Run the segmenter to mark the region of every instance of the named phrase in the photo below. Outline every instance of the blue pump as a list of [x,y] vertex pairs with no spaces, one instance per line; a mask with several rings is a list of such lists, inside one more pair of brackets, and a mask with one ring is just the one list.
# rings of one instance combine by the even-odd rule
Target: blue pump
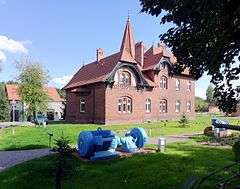
[[144,129],[142,128],[137,127],[126,133],[124,137],[118,137],[113,131],[109,130],[103,130],[99,128],[95,131],[83,131],[79,134],[78,141],[78,151],[81,157],[89,158],[89,159],[93,160],[111,158],[120,156],[119,155],[119,153],[115,150],[117,149],[121,151],[128,152],[136,152],[139,148],[143,148],[146,143],[147,143],[148,139],[147,135]]

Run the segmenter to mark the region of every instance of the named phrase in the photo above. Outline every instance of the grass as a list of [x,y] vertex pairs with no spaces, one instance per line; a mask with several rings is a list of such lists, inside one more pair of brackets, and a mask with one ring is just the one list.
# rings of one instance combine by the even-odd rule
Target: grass
[[[130,158],[124,158],[115,160],[92,162],[84,163],[73,157],[69,158],[67,162],[68,171],[64,178],[63,185],[63,189],[87,188],[92,189],[96,188],[100,189],[105,188],[148,188],[146,189],[155,188],[179,188],[186,179],[190,176],[202,177],[215,170],[230,164],[234,161],[232,150],[229,148],[216,148],[204,146],[201,145],[192,140],[184,143],[177,143],[169,145],[166,152],[147,155],[136,155]],[[52,155],[50,156],[29,161],[11,168],[3,172],[0,172],[0,189],[11,189],[13,188],[24,189],[36,188],[34,189],[47,189],[54,188],[54,184],[56,159],[56,155]],[[203,188],[211,188],[212,182],[206,184]]]
[[[96,130],[100,126],[106,129],[110,129],[116,131],[117,135],[122,135],[128,130],[133,127],[138,126],[145,128],[148,134],[152,136],[162,136],[166,135],[187,133],[202,132],[204,128],[211,125],[211,115],[201,115],[190,121],[189,127],[183,128],[179,127],[179,123],[176,121],[161,122],[155,123],[151,123],[124,125],[110,125],[104,126],[93,124],[74,124],[58,123],[50,124],[47,128],[37,127],[16,127],[8,128],[0,130],[0,150],[11,150],[30,149],[43,148],[48,147],[48,133],[53,133],[53,139],[57,138],[63,133],[64,135],[69,137],[72,142],[72,144],[76,144],[77,138],[80,132],[84,130]],[[238,120],[228,118],[232,123],[237,124]]]

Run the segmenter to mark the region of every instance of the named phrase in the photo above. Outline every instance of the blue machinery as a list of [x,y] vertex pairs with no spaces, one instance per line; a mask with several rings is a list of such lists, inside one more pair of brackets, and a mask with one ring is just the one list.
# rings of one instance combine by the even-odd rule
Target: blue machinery
[[238,125],[232,125],[228,123],[230,122],[219,120],[221,119],[213,118],[212,121],[212,125],[217,128],[224,129],[236,130],[240,131],[240,126]]
[[122,137],[116,136],[114,132],[110,130],[103,130],[99,128],[95,131],[83,131],[79,134],[78,141],[78,151],[81,157],[90,158],[91,160],[95,160],[108,158],[115,157],[119,156],[119,153],[115,151],[118,148],[119,151],[128,152],[134,152],[138,151],[139,148],[143,148],[144,146],[147,142],[148,138],[146,133],[144,129],[142,128],[134,128],[130,131],[126,133],[124,137]]

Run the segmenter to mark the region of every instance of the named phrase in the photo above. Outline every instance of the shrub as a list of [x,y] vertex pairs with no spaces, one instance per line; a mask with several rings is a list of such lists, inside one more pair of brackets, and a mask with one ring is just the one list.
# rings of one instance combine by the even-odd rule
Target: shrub
[[233,151],[235,155],[235,159],[238,163],[240,160],[240,140],[239,140],[235,142],[232,148]]
[[183,113],[179,121],[179,123],[180,127],[184,127],[188,126],[188,121],[187,117],[185,113]]

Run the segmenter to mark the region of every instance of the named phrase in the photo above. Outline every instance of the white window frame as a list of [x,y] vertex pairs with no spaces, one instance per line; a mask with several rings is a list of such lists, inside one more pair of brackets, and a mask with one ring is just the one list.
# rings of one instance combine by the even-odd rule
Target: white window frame
[[166,76],[162,76],[160,79],[160,84],[159,85],[161,89],[167,89],[168,87],[168,80]]
[[[160,108],[159,106],[160,110],[160,113],[167,113],[167,100],[166,99],[162,99],[161,101],[160,99]],[[164,109],[164,107],[165,107],[165,108]]]
[[190,81],[188,81],[187,86],[187,91],[191,91],[192,86],[192,82]]
[[150,113],[151,111],[151,100],[149,97],[147,100],[146,98],[145,105],[145,109],[146,113]]
[[178,113],[181,111],[181,104],[180,100],[177,100],[175,103],[175,112]]
[[127,85],[131,85],[131,73],[130,73],[127,71],[122,71],[119,75],[119,84]]
[[[80,107],[79,108],[80,108],[80,113],[85,113],[86,112],[86,100],[85,99],[80,99]],[[85,107],[83,108],[83,107]],[[84,106],[83,105],[84,105]]]
[[118,112],[121,113],[132,113],[132,99],[129,97],[120,97],[118,100]]
[[187,112],[191,112],[192,107],[191,102],[192,101],[187,101],[187,105],[186,103],[187,108]]
[[176,84],[175,82],[176,86],[176,91],[179,91],[180,89],[180,80],[178,79],[176,79]]

